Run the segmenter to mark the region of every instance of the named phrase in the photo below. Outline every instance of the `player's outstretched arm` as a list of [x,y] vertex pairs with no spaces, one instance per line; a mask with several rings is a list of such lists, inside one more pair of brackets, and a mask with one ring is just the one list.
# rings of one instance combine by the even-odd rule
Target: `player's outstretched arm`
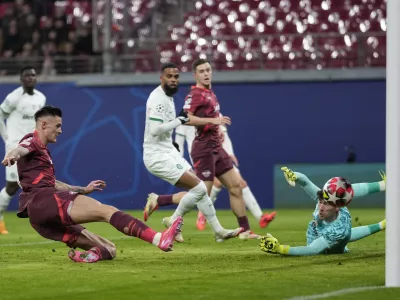
[[364,183],[353,183],[352,185],[354,192],[354,197],[361,197],[370,194],[385,191],[386,189],[386,175],[384,171],[380,170],[379,173],[382,179],[382,180],[378,182]]
[[277,254],[295,256],[304,256],[317,255],[322,253],[326,250],[329,249],[329,245],[325,238],[321,237],[317,239],[309,245],[307,246],[290,247],[289,245],[280,245],[279,241],[274,237],[269,234],[261,238],[260,243],[260,247],[262,251],[270,253]]
[[175,120],[165,123],[164,124],[162,119],[154,118],[150,117],[149,124],[149,131],[151,135],[156,136],[163,134],[175,128],[180,125],[186,124],[189,120],[189,118],[187,114],[183,109]]
[[195,116],[192,112],[188,112],[189,118],[189,122],[185,125],[198,126],[203,126],[211,124],[214,125],[231,125],[231,120],[230,118],[226,116],[214,118],[203,118]]
[[318,201],[318,199],[317,192],[321,189],[315,185],[307,176],[301,173],[292,171],[292,170],[286,167],[282,167],[281,170],[283,171],[285,178],[289,184],[289,185],[294,186],[295,186],[297,182],[306,192],[313,200]]
[[21,146],[17,146],[17,147],[6,154],[2,162],[3,165],[6,166],[10,166],[15,164],[17,160],[29,154],[29,150],[28,149]]
[[69,185],[58,180],[57,181],[56,179],[55,186],[57,190],[75,192],[84,195],[90,194],[92,192],[96,190],[98,191],[102,191],[106,186],[105,182],[101,180],[96,180],[89,183],[88,186],[84,187],[76,186]]

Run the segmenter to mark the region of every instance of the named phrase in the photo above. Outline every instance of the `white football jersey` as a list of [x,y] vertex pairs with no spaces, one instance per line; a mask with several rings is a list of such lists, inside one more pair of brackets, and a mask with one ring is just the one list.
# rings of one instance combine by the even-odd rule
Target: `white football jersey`
[[32,96],[24,92],[23,87],[19,87],[9,94],[7,96],[5,100],[1,103],[0,108],[8,116],[6,120],[7,139],[6,143],[7,147],[15,147],[22,138],[23,137],[34,130],[35,126],[34,114],[46,104],[46,97],[42,93],[35,89]]
[[170,130],[162,134],[155,136],[150,133],[150,126],[157,124],[166,123],[172,121],[176,118],[176,112],[173,97],[167,96],[161,86],[159,86],[153,90],[148,99],[146,105],[146,123],[145,127],[143,148],[144,150],[144,155],[151,154],[158,152],[167,152],[176,151],[176,150],[172,143],[172,135],[173,129]]

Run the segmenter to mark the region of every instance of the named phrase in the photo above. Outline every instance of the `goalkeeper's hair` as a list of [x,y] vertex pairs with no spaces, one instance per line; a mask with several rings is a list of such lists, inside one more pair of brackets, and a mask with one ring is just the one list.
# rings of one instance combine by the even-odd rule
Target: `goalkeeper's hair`
[[323,192],[322,189],[318,191],[317,192],[317,196],[318,200],[324,200],[323,196]]

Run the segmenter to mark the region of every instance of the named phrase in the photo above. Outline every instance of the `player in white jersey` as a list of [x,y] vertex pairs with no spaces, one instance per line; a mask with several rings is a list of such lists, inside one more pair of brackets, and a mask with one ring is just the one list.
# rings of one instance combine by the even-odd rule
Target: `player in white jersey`
[[[171,136],[174,128],[182,124],[188,123],[192,125],[200,125],[213,124],[218,125],[230,123],[230,118],[210,118],[204,121],[196,121],[196,117],[190,119],[183,109],[177,118],[176,115],[174,101],[172,96],[178,91],[179,72],[175,64],[168,63],[162,65],[160,78],[162,84],[152,91],[147,101],[146,108],[146,122],[143,147],[143,157],[144,163],[148,171],[154,175],[174,185],[188,190],[182,198],[174,214],[169,218],[164,218],[163,222],[165,226],[169,227],[175,219],[191,211],[196,204],[201,213],[202,212],[212,228],[217,242],[234,237],[242,232],[244,228],[238,228],[235,230],[227,230],[222,227],[217,219],[215,209],[210,198],[208,197],[206,185],[191,170],[190,164],[182,157],[174,146]],[[169,200],[153,197],[149,197],[144,210],[144,218],[146,222],[152,212],[160,206],[173,204],[172,195]],[[176,241],[183,242],[183,236],[180,234],[176,236]]]
[[[46,101],[46,97],[42,93],[35,89],[36,83],[36,72],[33,67],[27,66],[22,69],[20,75],[21,86],[8,94],[0,106],[0,134],[5,144],[5,148],[6,153],[15,148],[21,139],[28,133],[32,132],[35,127],[34,113],[45,105]],[[3,218],[3,213],[7,208],[12,198],[19,189],[18,180],[17,166],[15,165],[6,169],[6,186],[0,192],[0,234],[8,234]]]
[[[232,142],[228,134],[228,131],[226,126],[221,125],[220,127],[223,134],[223,142],[222,146],[227,153],[229,154],[240,177],[240,184],[242,188],[243,198],[247,208],[259,222],[260,228],[264,228],[276,217],[276,212],[268,213],[263,213],[258,203],[246,181],[242,177],[238,168],[239,163],[234,153]],[[184,156],[185,142],[186,140],[189,156],[191,151],[192,143],[195,137],[195,128],[192,126],[187,126],[181,125],[176,128],[175,133],[175,140],[180,150],[180,154]],[[210,195],[211,200],[215,202],[223,186],[219,180],[215,177],[213,186]],[[204,230],[206,225],[205,219],[202,213],[199,211],[196,225],[199,230]]]

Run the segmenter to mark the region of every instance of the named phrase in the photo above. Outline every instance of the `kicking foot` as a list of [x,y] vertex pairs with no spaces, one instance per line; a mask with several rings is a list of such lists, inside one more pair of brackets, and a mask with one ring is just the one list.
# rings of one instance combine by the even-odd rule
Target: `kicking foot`
[[[171,227],[173,222],[171,221],[171,217],[167,217],[163,218],[162,222],[164,225],[164,226],[168,228]],[[176,235],[175,237],[175,241],[179,243],[183,243],[184,241],[184,239],[180,230]],[[183,223],[182,224],[183,226]]]
[[290,186],[294,187],[296,183],[295,182],[297,179],[297,177],[295,173],[290,169],[286,167],[282,167],[281,169],[284,173],[284,176]]
[[201,231],[205,229],[207,224],[206,218],[205,218],[203,214],[199,211],[198,213],[197,222],[196,220],[196,225],[197,229]]
[[222,242],[228,239],[236,237],[241,234],[244,230],[242,227],[239,227],[239,228],[232,230],[223,229],[225,230],[221,232],[215,234],[215,238],[216,242]]
[[175,241],[178,234],[180,234],[181,228],[183,224],[183,218],[179,216],[169,227],[168,229],[163,232],[158,246],[161,250],[166,252],[171,251],[174,243],[174,239]]
[[5,223],[4,221],[0,221],[0,235],[4,235],[8,234],[8,232],[6,228]]
[[276,216],[276,212],[269,213],[271,214],[266,213],[263,215],[262,216],[259,222],[260,228],[264,228],[268,226],[270,222],[272,222]]
[[245,231],[239,234],[239,239],[243,240],[256,239],[261,239],[261,236],[249,230],[248,230],[246,231]]
[[158,195],[154,193],[150,193],[148,196],[146,205],[144,209],[144,221],[146,222],[150,216],[154,211],[158,209],[158,202],[157,204]]
[[68,256],[71,260],[75,262],[86,263],[92,263],[96,262],[101,258],[96,253],[90,250],[86,251],[78,251],[74,249],[70,249],[69,253],[68,251]]

